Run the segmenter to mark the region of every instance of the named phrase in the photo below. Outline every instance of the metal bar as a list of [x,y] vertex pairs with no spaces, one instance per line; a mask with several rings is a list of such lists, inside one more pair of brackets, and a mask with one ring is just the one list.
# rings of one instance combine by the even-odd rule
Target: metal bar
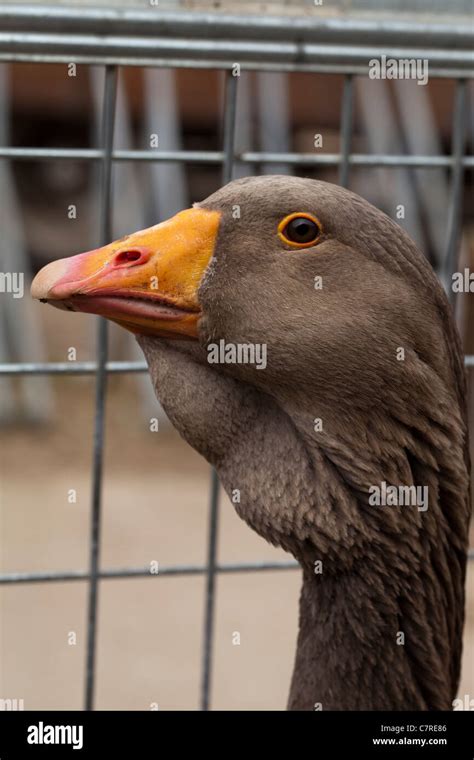
[[[275,39],[265,36],[261,39],[249,39],[248,31],[253,25],[251,17],[246,35],[233,38],[202,36],[193,38],[188,35],[177,36],[153,34],[141,35],[134,33],[121,34],[82,32],[75,27],[70,31],[50,32],[48,28],[38,31],[19,31],[13,23],[13,29],[0,32],[0,60],[15,62],[67,63],[73,60],[79,64],[134,66],[152,66],[218,68],[231,69],[236,60],[243,69],[293,71],[310,71],[367,74],[369,61],[387,56],[387,44],[376,39],[371,40],[362,39],[358,45],[351,41],[341,41],[341,34],[335,35],[333,41],[323,38],[316,42],[300,37],[295,40]],[[464,76],[473,71],[472,46],[472,34],[467,34],[457,46],[444,43],[429,47],[425,43],[431,39],[428,24],[425,38],[420,47],[419,40],[404,38],[408,44],[400,46],[400,38],[388,48],[390,56],[396,59],[427,60],[431,76]],[[292,25],[287,18],[286,26],[289,30]]]
[[[94,699],[96,643],[97,637],[98,585],[100,546],[101,506],[105,417],[105,407],[107,384],[107,375],[106,368],[108,344],[107,337],[107,320],[100,318],[98,328],[98,339],[96,385],[94,440],[93,453],[92,496],[90,547],[90,579],[88,603],[88,626],[86,662],[85,709],[92,710]],[[101,181],[101,240],[104,245],[111,239],[111,178],[112,166],[111,157],[113,142],[117,85],[117,68],[108,66],[105,71],[104,96],[102,120],[102,142],[104,153]]]
[[456,269],[460,244],[460,232],[463,196],[463,182],[464,172],[462,162],[464,152],[467,109],[467,84],[465,80],[459,80],[456,87],[452,134],[452,166],[449,210],[448,214],[446,251],[445,258],[444,275],[451,303],[455,302],[455,294],[451,286],[453,273]]
[[234,162],[235,130],[236,114],[237,83],[238,77],[234,76],[231,72],[226,72],[225,104],[224,123],[223,150],[224,156],[222,170],[222,184],[224,185],[231,181]]
[[[91,361],[84,362],[34,363],[0,363],[0,375],[68,375],[96,375],[98,367],[97,362]],[[110,373],[131,373],[144,372],[148,371],[148,366],[146,362],[122,361],[112,361],[105,364],[105,370]]]
[[[153,578],[175,576],[204,575],[208,573],[208,565],[177,565],[160,567],[158,573],[151,573],[150,568],[112,568],[99,571],[97,576],[100,580],[128,578],[134,577]],[[78,581],[90,580],[91,576],[88,571],[79,570],[75,571],[56,571],[27,573],[29,572],[16,572],[0,574],[0,585],[55,582]],[[215,573],[232,573],[288,570],[301,568],[297,561],[282,561],[276,562],[226,563],[215,566]]]
[[[380,154],[351,154],[348,159],[349,165],[369,168],[381,166],[395,168],[407,167],[416,168],[428,168],[451,167],[454,160],[448,156],[423,156]],[[279,153],[245,152],[235,158],[245,163],[279,163],[283,162],[292,165],[318,165],[330,167],[340,165],[344,159],[343,154],[323,154],[319,155],[313,154],[289,153],[285,154]],[[466,156],[461,163],[466,168],[474,168],[474,157]]]
[[[453,166],[453,156],[429,155],[363,154],[351,154],[348,160],[348,164],[361,167],[414,168],[433,169]],[[224,157],[223,151],[185,151],[115,150],[111,156],[112,161],[177,162],[213,164],[222,164]],[[61,160],[96,161],[103,159],[103,151],[98,149],[13,147],[0,147],[0,159],[27,161]],[[235,153],[235,159],[241,162],[251,164],[268,163],[310,166],[314,165],[329,167],[338,166],[346,160],[343,154],[284,153],[262,152],[252,152]],[[474,156],[462,156],[461,165],[466,169],[474,169]]]
[[[344,57],[338,62],[337,51],[323,50],[323,46],[315,47],[314,62],[302,63],[299,59],[296,44],[292,57],[296,60],[288,62],[273,59],[280,51],[280,45],[266,51],[267,61],[263,56],[263,52],[256,47],[255,61],[251,57],[246,61],[244,52],[239,45],[227,52],[227,58],[216,56],[212,58],[183,58],[189,47],[186,40],[182,42],[181,48],[173,52],[181,57],[151,57],[135,55],[137,40],[130,40],[130,55],[106,54],[99,45],[95,54],[82,54],[77,52],[78,46],[74,39],[66,53],[1,52],[4,35],[0,34],[0,62],[47,64],[69,64],[72,58],[77,65],[114,65],[122,67],[149,67],[208,69],[232,70],[236,59],[241,61],[240,65],[242,71],[300,72],[326,74],[355,74],[367,77],[368,61],[386,55],[386,48],[375,48],[366,50],[364,54],[360,50],[360,62],[346,62]],[[428,56],[427,60],[431,61],[429,71],[430,78],[447,78],[474,77],[471,53],[465,53],[458,62],[448,55],[444,56],[434,56],[433,52],[425,49],[402,49],[393,50],[394,57],[415,60]],[[46,50],[50,49],[50,42],[46,41]],[[197,51],[202,45],[196,45]],[[151,43],[152,49],[157,45]],[[343,56],[343,50],[338,53]]]
[[339,168],[339,184],[343,187],[348,187],[350,150],[352,130],[354,89],[352,75],[347,75],[344,79],[342,102],[340,137],[341,141],[341,152]]
[[353,15],[345,17],[338,15],[329,16],[292,14],[285,16],[261,14],[197,12],[182,9],[178,11],[102,8],[68,8],[55,5],[37,7],[31,6],[14,6],[1,4],[0,9],[0,26],[5,30],[90,33],[100,35],[135,35],[215,39],[262,39],[286,41],[343,42],[351,45],[372,43],[388,46],[399,44],[401,38],[412,45],[424,46],[428,38],[434,46],[450,48],[470,48],[473,31],[460,12],[455,10],[440,23],[439,15],[425,13],[420,17],[414,16],[409,20],[386,14],[378,18]]
[[210,695],[212,668],[212,655],[215,609],[215,585],[218,529],[219,503],[219,481],[216,471],[212,468],[210,490],[210,502],[208,524],[208,538],[206,580],[206,597],[202,657],[201,700],[201,710],[208,711],[210,702]]
[[[206,589],[206,602],[204,626],[204,639],[201,692],[201,709],[206,712],[209,708],[212,671],[212,658],[215,610],[215,585],[217,561],[217,548],[219,501],[219,484],[217,472],[213,469],[211,475],[211,492],[208,531],[208,547]],[[234,160],[237,84],[237,77],[233,76],[231,72],[226,72],[224,114],[224,134],[223,138],[224,158],[222,169],[222,184],[226,184],[231,180]]]
[[[96,362],[91,362],[59,363],[0,363],[0,376],[5,375],[51,375],[82,376],[92,375],[96,374],[98,366]],[[112,361],[106,363],[105,368],[108,373],[117,374],[135,373],[148,372],[148,367],[147,362],[135,361]],[[474,367],[474,355],[465,355],[465,366],[468,368]]]
[[[112,161],[152,161],[221,164],[225,155],[220,151],[194,151],[176,150],[172,151],[152,150],[127,150],[114,150],[111,155]],[[67,160],[94,161],[103,159],[103,151],[99,149],[51,148],[0,147],[0,158],[4,158],[20,160]]]
[[[113,568],[101,570],[97,577],[101,580],[110,580],[136,577],[143,578],[151,578],[204,575],[208,572],[208,565],[174,565],[161,567],[158,573],[152,573],[149,567],[125,568]],[[90,572],[83,570],[69,571],[23,572],[13,572],[0,574],[0,585],[48,583],[78,581],[85,581],[91,579]],[[234,563],[226,563],[215,565],[215,574],[225,574],[253,572],[295,570],[301,567],[299,563],[292,560],[287,561]],[[468,553],[468,561],[474,561],[474,549],[470,549]]]

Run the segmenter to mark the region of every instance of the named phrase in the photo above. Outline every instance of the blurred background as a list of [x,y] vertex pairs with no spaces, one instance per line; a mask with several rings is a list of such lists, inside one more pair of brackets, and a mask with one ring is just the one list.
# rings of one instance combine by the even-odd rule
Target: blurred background
[[[0,377],[1,573],[86,569],[88,560],[94,396],[93,377]],[[155,402],[148,375],[110,376],[107,404],[101,565],[107,567],[205,563],[210,468],[176,433]],[[198,708],[205,585],[204,577],[105,580],[100,583],[96,707],[103,709],[194,709]],[[296,641],[299,570],[222,575],[218,577],[212,703],[214,709],[285,709]],[[68,582],[0,586],[0,698],[23,698],[25,709],[81,709],[84,683],[87,583]],[[24,271],[28,280],[49,261],[96,247],[100,242],[98,166],[93,161],[0,160],[1,271]],[[150,150],[152,135],[159,135],[158,150],[222,150],[223,71],[194,68],[161,69],[136,66],[120,69],[114,145],[116,149]],[[91,148],[98,147],[104,68],[78,64],[72,77],[66,63],[4,63],[0,63],[0,147]],[[236,152],[258,152],[339,153],[343,78],[340,74],[241,71],[237,104]],[[354,112],[351,151],[357,153],[452,155],[455,80],[431,77],[426,87],[414,81],[374,81],[359,75],[354,79]],[[206,197],[221,185],[221,165],[136,162],[120,162],[113,169],[113,238],[149,226]],[[397,205],[405,205],[405,219],[398,219],[440,272],[445,254],[451,179],[449,169],[350,168],[350,187],[395,218]],[[97,319],[47,308],[29,301],[26,282],[22,300],[0,292],[0,362],[67,362],[74,347],[77,361],[95,360]],[[222,493],[217,559],[228,562],[286,559],[288,555],[267,545],[238,519]],[[368,19],[386,10],[403,19],[437,10],[437,23],[465,22],[471,3],[377,2],[324,2],[324,13]],[[293,19],[323,12],[311,2],[233,3],[161,2],[158,7],[285,16],[290,29]],[[471,171],[462,178],[463,195],[459,270],[474,269],[474,222]],[[474,562],[470,564],[462,694],[474,694]],[[457,316],[466,354],[474,354],[474,298],[465,292],[457,298]],[[141,359],[132,337],[110,323],[110,360]],[[236,160],[234,175],[296,172],[286,164],[244,164]],[[150,10],[154,2],[76,2],[56,5],[90,8],[95,5]],[[336,167],[298,166],[298,174],[337,183]],[[472,148],[473,102],[470,87],[465,152]],[[474,424],[473,369],[469,370],[471,432]],[[159,432],[150,432],[150,418],[159,417]],[[37,3],[5,3],[1,6],[34,7]]]

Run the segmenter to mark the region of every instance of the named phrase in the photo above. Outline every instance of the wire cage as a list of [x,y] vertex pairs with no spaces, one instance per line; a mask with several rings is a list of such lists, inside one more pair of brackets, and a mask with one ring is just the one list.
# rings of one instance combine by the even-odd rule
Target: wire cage
[[[101,143],[99,149],[14,147],[0,145],[0,158],[12,160],[73,161],[95,162],[101,166],[100,207],[102,245],[111,241],[112,182],[110,173],[114,162],[173,162],[220,165],[223,185],[232,178],[234,164],[283,164],[294,167],[337,167],[340,185],[348,186],[351,167],[447,169],[450,174],[450,195],[443,272],[447,278],[456,269],[460,235],[464,173],[474,168],[474,158],[466,155],[465,131],[468,118],[468,81],[474,74],[472,52],[473,30],[461,22],[387,20],[293,16],[290,25],[285,18],[201,13],[105,9],[4,5],[0,10],[0,62],[71,63],[105,66],[102,116]],[[114,150],[114,127],[118,69],[128,66],[219,69],[225,73],[223,144],[221,150]],[[368,61],[383,55],[407,59],[427,59],[431,76],[456,80],[452,127],[452,155],[364,154],[351,151],[355,77],[367,75]],[[236,75],[236,62],[243,70],[330,73],[343,74],[344,83],[340,114],[340,152],[332,154],[236,152],[236,99],[240,76]],[[96,379],[89,568],[81,571],[7,573],[0,575],[0,584],[52,583],[62,581],[88,581],[86,665],[84,707],[93,710],[96,675],[96,650],[99,583],[102,579],[150,577],[149,567],[101,568],[100,555],[105,406],[107,394],[107,380],[109,373],[139,373],[148,370],[144,361],[108,361],[107,322],[99,319],[96,361],[68,363],[0,363],[0,376],[51,375],[93,375]],[[217,563],[217,535],[219,511],[217,478],[214,471],[211,476],[206,564],[202,565],[174,565],[162,567],[154,577],[204,575],[206,580],[200,707],[209,710],[213,644],[216,575],[228,573],[294,569],[299,565],[295,562]],[[466,367],[474,369],[474,356],[465,356]]]

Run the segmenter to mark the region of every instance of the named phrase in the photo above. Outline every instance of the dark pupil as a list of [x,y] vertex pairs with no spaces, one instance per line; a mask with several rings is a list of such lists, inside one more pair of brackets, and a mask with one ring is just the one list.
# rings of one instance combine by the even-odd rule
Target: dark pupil
[[287,236],[291,241],[299,243],[306,243],[315,239],[318,234],[318,226],[312,221],[305,218],[295,218],[287,224],[286,232]]

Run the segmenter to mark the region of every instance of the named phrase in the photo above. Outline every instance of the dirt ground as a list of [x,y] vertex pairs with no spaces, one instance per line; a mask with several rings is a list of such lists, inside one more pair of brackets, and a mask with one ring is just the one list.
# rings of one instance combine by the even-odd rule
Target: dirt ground
[[[163,423],[158,434],[149,431],[149,413],[143,408],[136,377],[112,378],[107,409],[101,567],[146,566],[155,559],[162,565],[205,562],[209,485],[209,466]],[[3,572],[78,569],[87,568],[91,475],[91,450],[93,415],[93,381],[87,378],[63,377],[52,380],[54,412],[49,425],[16,424],[3,429],[1,437],[1,568]],[[149,709],[154,702],[162,709],[198,709],[204,602],[204,579],[200,577],[157,577],[146,579],[107,580],[100,583],[96,705],[98,709]],[[296,639],[299,570],[224,575],[218,578],[212,701],[213,709],[285,709]],[[1,627],[0,632],[1,697],[23,699],[25,709],[80,709],[83,705],[87,590],[85,582],[3,586],[0,590]],[[226,497],[222,494],[219,530],[219,560],[223,562],[286,559],[287,555],[269,546],[238,519]],[[60,313],[45,308],[39,313],[49,326],[49,359],[65,360],[67,347],[76,346],[78,360],[91,358],[91,319]],[[461,695],[474,693],[474,563],[471,563],[468,584],[468,610]],[[116,338],[112,340],[112,358],[124,358]],[[30,393],[40,388],[40,379],[29,380]],[[77,492],[76,504],[67,500],[71,488]],[[233,643],[235,631],[240,633],[240,646]]]

